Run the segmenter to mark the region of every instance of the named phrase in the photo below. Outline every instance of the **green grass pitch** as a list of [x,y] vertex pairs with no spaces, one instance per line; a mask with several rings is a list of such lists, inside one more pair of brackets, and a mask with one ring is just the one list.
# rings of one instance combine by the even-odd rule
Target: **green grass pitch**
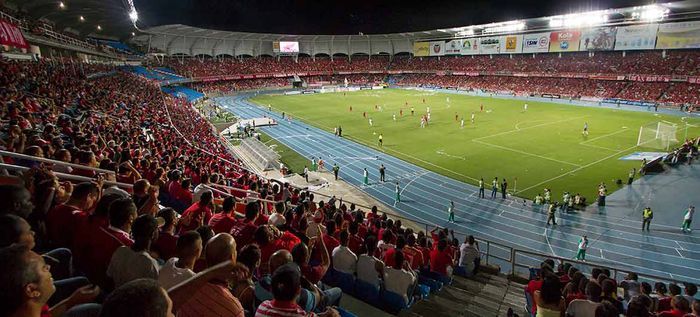
[[[283,112],[332,133],[333,127],[342,126],[343,136],[444,175],[473,184],[482,176],[488,186],[493,177],[506,178],[515,195],[531,199],[545,188],[552,188],[553,198],[559,200],[563,192],[581,193],[592,203],[597,191],[597,184],[604,181],[611,192],[618,189],[613,180],[622,179],[625,183],[630,169],[640,167],[640,161],[623,161],[618,159],[628,153],[657,150],[636,147],[640,126],[663,120],[678,124],[678,138],[700,136],[700,119],[612,109],[567,105],[564,99],[561,104],[394,89],[352,92],[305,95],[260,95],[252,100],[261,105],[271,105],[275,111]],[[431,119],[428,127],[420,128],[420,115],[426,114],[426,107],[430,107]],[[588,138],[582,135],[583,126],[587,121],[589,128]],[[383,134],[384,147],[378,148],[378,134]],[[363,115],[364,111],[373,121],[373,127]],[[471,113],[475,113],[475,123],[471,123]],[[460,128],[461,117],[465,122],[464,128]],[[410,108],[415,108],[415,114],[411,117]],[[522,109],[526,102],[528,106],[527,112]],[[479,110],[483,103],[484,111]]]

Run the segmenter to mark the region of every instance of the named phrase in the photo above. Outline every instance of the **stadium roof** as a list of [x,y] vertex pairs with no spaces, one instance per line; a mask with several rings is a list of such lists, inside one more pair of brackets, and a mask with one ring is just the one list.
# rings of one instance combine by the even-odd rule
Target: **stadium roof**
[[[545,26],[549,21],[541,17],[591,10],[626,7],[612,10],[623,12],[635,6],[649,4],[649,0],[563,0],[439,1],[356,0],[341,4],[325,1],[303,0],[251,1],[219,0],[196,1],[186,0],[4,0],[5,4],[35,18],[43,18],[54,22],[59,30],[72,29],[84,36],[111,36],[121,38],[130,38],[135,29],[129,18],[130,3],[134,4],[139,14],[138,26],[144,31],[151,33],[218,38],[254,37],[267,40],[283,38],[302,41],[319,40],[325,35],[300,36],[288,34],[323,34],[334,35],[363,33],[386,39],[412,38],[421,39],[451,37],[471,26],[515,19],[526,22],[528,31]],[[700,1],[690,0],[676,2],[656,1],[671,10],[671,16],[700,13]],[[103,30],[97,31],[97,25]]]

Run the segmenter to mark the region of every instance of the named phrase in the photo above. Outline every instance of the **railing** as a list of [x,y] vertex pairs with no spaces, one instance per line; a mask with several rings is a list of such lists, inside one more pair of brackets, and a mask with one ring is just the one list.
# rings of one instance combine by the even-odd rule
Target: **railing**
[[0,158],[5,156],[20,159],[52,164],[66,167],[70,167],[76,169],[88,170],[93,171],[99,173],[112,174],[116,175],[115,171],[108,170],[97,168],[87,166],[78,164],[64,162],[51,159],[44,158],[27,155],[8,151],[0,150]]
[[[87,182],[93,181],[96,179],[84,176],[69,174],[57,172],[53,172],[59,179],[63,179],[72,181]],[[22,172],[32,169],[24,166],[13,165],[4,163],[0,163],[0,171],[4,171],[8,170]],[[116,186],[122,188],[126,188],[128,189],[133,188],[133,184],[119,183],[121,182],[109,181],[105,180],[104,183],[106,185]]]

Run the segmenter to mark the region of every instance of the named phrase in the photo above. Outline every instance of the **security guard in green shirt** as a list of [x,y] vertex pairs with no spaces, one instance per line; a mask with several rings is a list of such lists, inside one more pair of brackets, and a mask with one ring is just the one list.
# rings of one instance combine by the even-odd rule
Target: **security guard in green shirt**
[[335,178],[335,180],[338,180],[339,168],[339,166],[335,163],[334,162],[333,171]]
[[646,229],[647,231],[651,230],[649,228],[651,221],[653,218],[653,212],[651,208],[650,207],[646,207],[643,211],[643,219],[642,230],[644,230],[646,224]]

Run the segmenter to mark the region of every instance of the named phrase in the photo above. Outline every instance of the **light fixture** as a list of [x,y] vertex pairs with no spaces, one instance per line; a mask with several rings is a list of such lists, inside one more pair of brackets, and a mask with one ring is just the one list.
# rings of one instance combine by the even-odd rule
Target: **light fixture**
[[80,22],[84,22],[85,20],[86,19],[82,16],[79,17]]
[[136,35],[135,32],[131,32],[131,35],[134,36]]
[[64,2],[61,1],[60,0],[58,5],[60,9],[65,9],[65,5]]
[[134,23],[138,20],[138,14],[134,7],[129,13],[129,17],[133,24]]
[[549,18],[549,26],[552,28],[568,27],[567,28],[592,26],[604,24],[608,21],[608,12],[604,10],[600,11],[595,11],[580,13],[555,16]]
[[102,27],[99,25],[97,25],[97,30],[100,31],[102,30]]
[[520,31],[525,30],[526,26],[525,22],[516,20],[514,21],[503,22],[497,23],[492,23],[484,25],[483,26],[482,34],[491,33],[503,33]]
[[639,10],[633,12],[632,17],[636,19],[642,20],[648,22],[656,22],[661,21],[667,17],[670,12],[670,9],[657,5],[649,5],[647,6],[639,7]]

